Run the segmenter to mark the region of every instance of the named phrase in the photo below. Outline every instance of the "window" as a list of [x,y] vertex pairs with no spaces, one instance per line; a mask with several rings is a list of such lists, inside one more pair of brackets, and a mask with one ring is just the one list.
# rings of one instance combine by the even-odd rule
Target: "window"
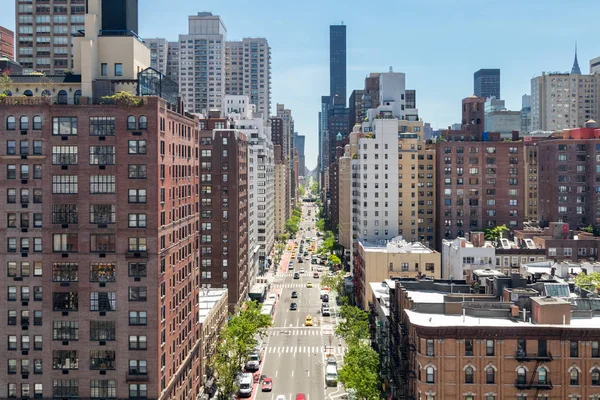
[[547,382],[547,371],[544,367],[540,367],[538,371],[538,383],[542,384],[546,384]]
[[90,321],[90,341],[116,341],[116,321]]
[[129,203],[146,203],[147,199],[146,194],[146,189],[129,189],[128,194],[128,199]]
[[53,321],[53,340],[78,340],[78,322],[74,321]]
[[90,165],[114,165],[116,157],[115,156],[115,146],[90,146],[89,149],[90,159],[89,161]]
[[91,175],[90,178],[90,194],[115,194],[115,175]]
[[130,114],[127,119],[127,129],[130,130],[135,130],[136,128],[136,120],[135,116],[131,116]]
[[129,369],[128,373],[131,375],[146,375],[147,373],[147,364],[146,360],[129,360]]
[[145,311],[129,311],[129,325],[132,326],[143,326],[147,325],[147,312]]
[[129,338],[129,349],[132,350],[146,350],[147,348],[147,337],[145,336],[140,336],[130,335]]
[[53,380],[53,389],[52,393],[55,398],[78,398],[78,380],[74,379],[72,380]]
[[12,140],[8,140],[6,143],[6,154],[9,155],[16,155],[16,141]]
[[111,252],[115,252],[116,246],[116,242],[115,235],[105,234],[90,234],[90,252],[98,252],[102,253]]
[[116,311],[116,292],[90,292],[90,311]]
[[430,366],[426,368],[426,382],[429,383],[435,383],[434,374],[434,368]]
[[115,351],[105,350],[91,350],[90,353],[90,370],[114,370],[116,365],[116,355]]
[[600,386],[600,369],[597,368],[593,368],[591,372],[591,385],[594,386]]
[[53,295],[53,311],[78,311],[78,292],[54,292]]
[[116,265],[113,263],[90,263],[90,282],[115,282],[116,278]]
[[138,129],[142,130],[146,130],[147,128],[147,117],[144,115],[143,115],[139,117],[138,122]]
[[129,238],[129,242],[128,249],[131,252],[147,251],[147,242],[146,238]]
[[570,357],[577,358],[575,357],[579,357],[578,352],[578,341],[570,341]]
[[146,301],[147,299],[147,287],[143,287],[139,286],[141,287],[129,287],[129,301]]
[[131,228],[144,228],[146,227],[146,223],[147,217],[146,219],[146,214],[129,214],[129,222],[128,226]]
[[9,335],[8,338],[8,350],[17,350],[17,336],[11,335]]
[[38,140],[34,140],[33,143],[33,155],[42,155],[43,153],[42,141]]
[[52,161],[53,165],[77,165],[78,161],[78,146],[52,146]]
[[9,179],[16,179],[16,165],[14,165],[10,164],[12,165],[7,165],[7,173],[6,178]]
[[486,370],[486,384],[494,384],[495,382],[495,371],[493,367],[489,366]]
[[426,342],[426,355],[429,356],[433,356],[435,355],[434,348],[434,340],[432,339],[427,339]]
[[21,116],[20,119],[20,130],[25,130],[25,131],[29,129],[29,118],[26,116]]
[[52,176],[52,180],[53,194],[78,194],[78,175],[56,175]]
[[78,224],[78,219],[77,204],[52,204],[52,224]]
[[53,135],[77,135],[77,117],[53,117]]
[[108,67],[107,63],[101,63],[101,76],[107,76],[108,74]]
[[128,166],[128,175],[129,179],[146,179],[147,177],[147,166],[144,164],[134,164]]
[[53,282],[78,282],[78,263],[53,263]]
[[128,143],[128,153],[131,154],[146,154],[147,152],[147,145],[146,140],[129,140]]
[[114,66],[114,75],[117,76],[122,76],[123,74],[123,68],[122,63],[115,63]]
[[34,116],[33,121],[33,129],[36,130],[41,130],[42,128],[42,118],[39,116]]
[[473,340],[471,339],[466,339],[465,342],[465,356],[473,356]]
[[77,234],[73,233],[67,233],[63,234],[53,234],[53,252],[78,252],[78,238]]
[[570,385],[575,386],[579,385],[579,372],[576,368],[572,368],[569,375],[570,375]]
[[495,344],[494,340],[486,340],[486,356],[494,356],[495,350]]
[[146,399],[147,397],[147,385],[145,384],[130,384],[129,387],[129,398],[132,399]]
[[599,344],[600,342],[596,341],[592,341],[591,344],[592,349],[591,354],[593,358],[600,358],[600,349]]
[[8,116],[6,120],[6,129],[9,130],[16,130],[16,118],[13,116]]
[[90,207],[90,223],[95,224],[114,224],[116,220],[116,205],[92,204]]
[[116,380],[90,380],[90,397],[93,399],[116,399]]
[[53,350],[53,370],[74,370],[78,369],[78,351],[68,350]]
[[473,384],[474,382],[474,371],[472,367],[469,366],[465,368],[465,383],[468,384]]

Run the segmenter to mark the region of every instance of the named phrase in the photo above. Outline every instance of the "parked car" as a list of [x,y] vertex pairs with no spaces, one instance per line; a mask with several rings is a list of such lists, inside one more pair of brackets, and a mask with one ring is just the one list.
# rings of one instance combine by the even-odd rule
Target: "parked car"
[[256,371],[259,369],[260,365],[260,354],[256,352],[254,352],[250,354],[246,363],[246,370],[249,371]]
[[239,397],[250,397],[252,393],[253,379],[253,375],[250,373],[244,373],[239,376],[238,384],[239,390],[238,388],[238,393]]
[[329,307],[323,307],[322,310],[322,315],[325,316],[331,316]]

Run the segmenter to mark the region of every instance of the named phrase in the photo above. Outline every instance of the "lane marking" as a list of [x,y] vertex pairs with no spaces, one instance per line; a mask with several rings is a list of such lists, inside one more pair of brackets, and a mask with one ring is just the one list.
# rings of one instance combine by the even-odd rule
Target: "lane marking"
[[278,370],[276,370],[275,375],[276,379],[278,376]]
[[294,370],[292,370],[291,373],[292,379],[294,376]]

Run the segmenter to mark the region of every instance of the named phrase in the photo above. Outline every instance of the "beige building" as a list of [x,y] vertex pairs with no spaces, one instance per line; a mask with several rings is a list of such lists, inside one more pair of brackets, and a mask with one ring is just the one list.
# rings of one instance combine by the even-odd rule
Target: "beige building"
[[435,239],[436,215],[436,151],[434,146],[420,144],[418,168],[418,221],[417,219],[419,240],[432,248],[436,247]]
[[401,237],[397,237],[385,243],[375,244],[357,241],[357,254],[354,260],[354,274],[355,294],[358,305],[366,309],[369,301],[372,297],[371,287],[368,282],[381,282],[387,279],[398,277],[412,278],[417,277],[425,277],[437,279],[441,278],[442,263],[440,253],[427,247],[419,242],[408,242]]
[[286,215],[287,215],[286,210],[288,206],[289,200],[287,196],[288,191],[287,186],[287,181],[286,177],[288,176],[287,165],[279,163],[274,165],[274,173],[275,177],[274,182],[275,190],[274,188],[275,198],[274,206],[275,210],[275,237],[285,232]]
[[352,245],[352,212],[351,181],[351,176],[352,172],[351,168],[351,159],[348,153],[338,160],[339,166],[338,176],[339,188],[339,213],[338,217],[339,225],[339,243],[346,249],[350,249]]

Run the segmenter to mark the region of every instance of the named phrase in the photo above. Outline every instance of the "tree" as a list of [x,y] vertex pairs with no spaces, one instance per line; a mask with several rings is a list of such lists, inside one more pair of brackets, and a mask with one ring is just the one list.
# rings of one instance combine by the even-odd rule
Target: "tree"
[[266,335],[266,328],[271,325],[271,318],[267,315],[261,314],[261,305],[255,301],[246,301],[238,314],[232,317],[226,326],[220,331],[217,347],[215,352],[211,358],[211,363],[216,373],[216,383],[219,390],[218,400],[228,400],[237,390],[236,376],[241,370],[245,362],[257,343],[256,336],[262,337]]
[[330,256],[329,254],[328,260],[334,265],[339,265],[341,262],[340,258],[337,256],[333,254],[331,254]]
[[278,240],[282,242],[284,242],[288,240],[289,240],[289,235],[287,234],[281,234],[278,236]]
[[332,291],[336,292],[339,296],[343,296],[345,292],[344,279],[343,274],[339,273],[332,276],[324,276],[321,280],[321,287],[329,287]]
[[302,198],[305,194],[305,187],[304,189],[303,185],[299,185],[298,190],[299,197],[300,195]]
[[299,229],[299,220],[298,222],[295,218],[291,218],[286,222],[285,227],[285,229],[289,234],[293,235],[297,233]]
[[12,80],[8,74],[8,72],[4,71],[0,76],[0,99],[2,99],[8,97],[8,93],[10,86],[11,85],[13,81]]
[[312,190],[313,195],[317,194],[319,190],[319,187],[318,182],[314,181],[311,187],[311,192]]
[[348,344],[357,344],[363,339],[370,339],[368,313],[355,306],[346,305],[342,305],[340,312],[342,320],[338,325],[335,332],[337,336],[342,337]]
[[129,92],[124,91],[120,91],[112,95],[106,96],[101,97],[101,104],[118,104],[128,106],[139,106],[143,104],[142,98],[135,95]]
[[504,234],[509,231],[509,228],[505,225],[501,225],[499,226],[486,228],[484,231],[485,239],[493,241],[497,241],[499,238],[504,237]]
[[577,286],[589,291],[593,291],[599,289],[600,289],[600,272],[593,272],[588,275],[583,273],[577,275],[574,280]]
[[346,389],[354,389],[356,393],[357,398],[361,400],[375,400],[380,398],[379,359],[378,354],[369,345],[363,344],[356,344],[350,346],[344,357],[344,363],[338,372],[339,379]]
[[318,219],[315,225],[318,230],[322,232],[325,231],[325,220],[321,218],[322,219]]

